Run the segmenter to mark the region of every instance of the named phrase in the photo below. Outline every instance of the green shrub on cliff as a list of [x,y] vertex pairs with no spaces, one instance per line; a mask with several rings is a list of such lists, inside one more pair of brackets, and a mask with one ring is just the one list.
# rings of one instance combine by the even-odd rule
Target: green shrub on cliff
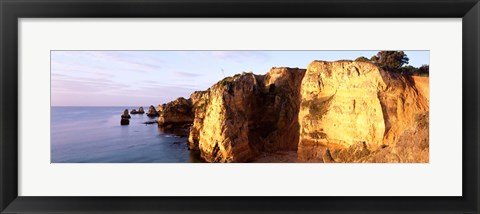
[[388,70],[396,70],[398,69],[409,62],[409,59],[406,54],[402,51],[379,51],[376,56],[372,56],[370,60],[381,67],[382,68]]
[[[400,73],[410,75],[429,76],[429,65],[423,65],[419,68],[409,65],[408,66],[409,59],[406,54],[402,51],[380,51],[375,55],[371,57],[370,61],[374,63],[386,71]],[[360,57],[355,60],[358,61],[363,61],[365,57]]]

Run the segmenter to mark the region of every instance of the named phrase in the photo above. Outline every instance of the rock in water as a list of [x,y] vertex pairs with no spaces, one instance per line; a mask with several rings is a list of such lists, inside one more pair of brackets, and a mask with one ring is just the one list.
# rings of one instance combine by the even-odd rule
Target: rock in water
[[121,121],[121,125],[129,125],[129,119],[125,118],[122,118]]
[[158,116],[158,113],[153,105],[151,105],[148,110],[146,114],[148,114],[146,115],[150,117],[154,117]]
[[121,125],[129,125],[129,120],[131,117],[128,112],[128,109],[125,109],[123,114],[121,116]]
[[139,108],[138,112],[136,109],[131,109],[133,110],[129,113],[131,114],[144,114],[144,112],[143,107],[139,107]]
[[192,124],[194,116],[192,109],[192,103],[191,99],[187,99],[180,97],[173,101],[163,105],[156,109],[160,111],[158,121],[159,126],[166,126],[171,125],[173,126],[187,124]]
[[123,114],[121,116],[122,119],[130,119],[131,117],[129,114],[128,109],[125,109]]

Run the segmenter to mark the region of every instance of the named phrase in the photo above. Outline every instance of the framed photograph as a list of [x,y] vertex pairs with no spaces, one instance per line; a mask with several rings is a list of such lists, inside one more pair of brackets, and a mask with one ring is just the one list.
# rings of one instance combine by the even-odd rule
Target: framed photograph
[[0,4],[1,23],[0,170],[0,213],[115,213],[119,212],[150,213],[478,213],[479,207],[478,70],[480,5],[477,0],[355,1],[314,0],[310,1],[175,1],[153,0],[142,1],[40,0],[2,0]]

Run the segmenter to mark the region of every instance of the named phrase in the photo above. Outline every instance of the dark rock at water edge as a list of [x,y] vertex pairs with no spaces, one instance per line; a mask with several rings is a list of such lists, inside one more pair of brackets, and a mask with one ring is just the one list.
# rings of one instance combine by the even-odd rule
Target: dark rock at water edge
[[176,126],[182,126],[185,124],[192,124],[194,119],[194,115],[192,103],[192,99],[187,99],[180,97],[175,100],[161,106],[159,106],[157,110],[161,110],[159,115],[158,122],[159,126],[169,127]]
[[139,107],[138,111],[135,109],[131,109],[133,110],[129,113],[134,114],[144,114],[145,113],[143,109],[143,107]]
[[121,116],[122,119],[130,119],[131,117],[129,114],[128,109],[125,109],[123,114]]
[[129,125],[129,119],[123,118],[121,120],[121,125]]
[[121,125],[129,125],[129,120],[131,117],[129,114],[128,109],[125,109],[123,114],[121,116]]
[[157,111],[160,115],[166,107],[167,104],[161,104],[163,105],[158,105],[157,107]]
[[151,105],[148,110],[146,114],[147,114],[147,116],[151,117],[155,117],[159,115],[157,111],[153,105]]
[[152,124],[156,124],[159,122],[155,121],[146,121],[148,122],[144,122],[142,123],[148,125]]

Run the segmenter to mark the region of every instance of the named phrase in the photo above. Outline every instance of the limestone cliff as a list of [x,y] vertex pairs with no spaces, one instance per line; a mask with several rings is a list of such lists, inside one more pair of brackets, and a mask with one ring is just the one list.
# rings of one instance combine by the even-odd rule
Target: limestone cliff
[[206,91],[197,91],[191,94],[190,98],[192,102],[192,110],[194,114],[194,117],[193,124],[190,129],[189,138],[189,149],[192,150],[198,151],[199,149],[200,130],[203,128],[203,122],[207,108],[206,108],[210,99],[209,94],[210,96],[210,89]]
[[385,87],[378,68],[369,63],[343,61],[331,62],[314,61],[309,65],[301,86],[301,107],[299,115],[300,127],[300,142],[298,154],[299,159],[306,161],[320,161],[326,148],[343,148],[358,143],[374,146],[381,145],[385,128],[380,102],[377,97],[378,90]]
[[397,141],[393,145],[370,152],[370,154],[364,157],[360,157],[354,161],[358,162],[381,163],[387,162],[390,163],[429,163],[429,112],[424,112],[416,115],[414,124],[403,131],[399,136]]
[[192,103],[191,99],[187,99],[180,97],[175,100],[170,102],[166,104],[160,105],[156,108],[159,115],[158,122],[159,126],[175,125],[193,123],[194,115],[192,111]]
[[301,69],[279,68],[273,68],[265,75],[255,75],[251,73],[245,73],[226,78],[216,84],[206,91],[193,93],[191,97],[195,114],[194,124],[191,129],[189,140],[190,144],[189,149],[199,150],[203,158],[210,162],[242,162],[252,160],[260,153],[281,150],[296,150],[298,146],[298,112],[300,104],[299,93],[299,86],[305,70]]
[[425,92],[419,92],[412,77],[380,70],[376,65],[366,62],[337,61],[333,62],[315,61],[309,65],[301,86],[302,103],[299,115],[300,129],[300,138],[298,152],[299,160],[309,162],[358,162],[363,157],[367,156],[372,152],[395,144],[401,134],[408,128],[414,125],[417,115],[428,111],[428,99],[424,97]]
[[290,68],[272,68],[266,75],[256,75],[252,73],[244,73],[223,79],[207,90],[194,92],[188,100],[177,100],[156,108],[160,113],[158,124],[170,122],[192,123],[189,136],[189,149],[199,151],[202,158],[209,162],[233,162],[264,161],[269,154],[275,154],[276,160],[291,160],[292,158],[282,158],[277,155],[294,153],[299,162],[428,162],[428,113],[429,109],[428,90],[428,77],[414,77],[384,71],[372,63],[342,60],[333,62],[314,61],[306,69]]
[[298,150],[299,131],[298,114],[300,107],[300,85],[306,69],[286,68],[273,68],[264,76],[261,93],[255,97],[254,109],[255,109],[250,127],[250,136],[249,140],[255,142],[254,144],[260,151],[269,152],[281,150]]
[[[213,86],[203,95],[206,100],[201,100],[205,105],[195,102],[195,112],[204,112],[204,115],[199,115],[194,121],[198,124],[194,124],[192,130],[198,131],[198,139],[193,139],[193,145],[197,140],[198,148],[202,158],[209,162],[241,162],[246,161],[254,157],[255,153],[248,138],[249,128],[249,117],[253,109],[254,93],[260,89],[255,74],[249,73],[247,74],[237,75],[233,77],[226,78]],[[196,130],[197,126],[201,129]]]

